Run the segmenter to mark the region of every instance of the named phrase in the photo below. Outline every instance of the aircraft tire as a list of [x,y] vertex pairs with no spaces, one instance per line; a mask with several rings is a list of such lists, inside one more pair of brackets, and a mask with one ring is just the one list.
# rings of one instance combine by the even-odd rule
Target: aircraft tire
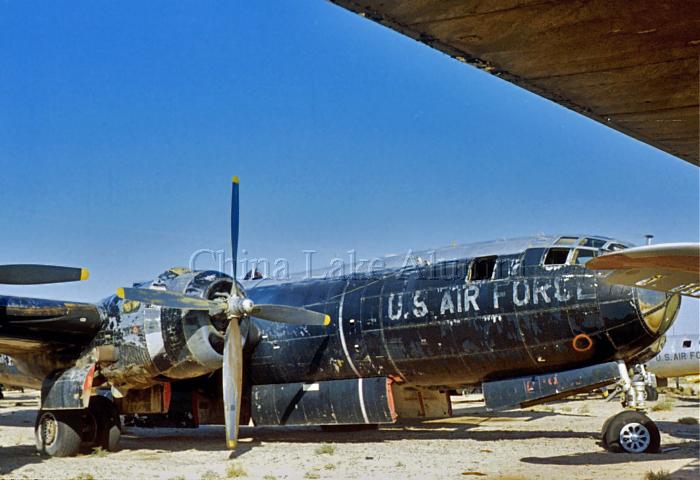
[[35,432],[36,448],[40,453],[54,457],[67,457],[76,455],[80,451],[82,423],[80,412],[67,410],[40,410],[37,416],[35,427]]
[[659,395],[657,389],[651,386],[647,386],[645,387],[646,395],[646,400],[649,401],[657,401],[659,397]]
[[119,413],[116,407],[108,398],[99,395],[91,397],[88,409],[88,414],[93,417],[96,426],[93,447],[100,447],[107,451],[113,452],[118,450],[119,443],[121,435],[121,423]]
[[605,422],[603,434],[603,444],[607,450],[616,453],[658,453],[660,445],[660,434],[657,426],[652,420],[641,412],[633,411],[623,411],[612,417]]
[[611,422],[615,417],[613,416],[614,417],[610,417],[604,422],[601,433],[602,443],[603,447],[607,450],[608,446],[606,438],[606,433],[608,429]]

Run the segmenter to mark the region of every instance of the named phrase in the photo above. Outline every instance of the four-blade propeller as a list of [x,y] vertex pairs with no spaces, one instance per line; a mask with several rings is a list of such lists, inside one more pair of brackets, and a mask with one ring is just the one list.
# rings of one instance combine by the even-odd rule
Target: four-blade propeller
[[224,408],[227,446],[232,449],[237,445],[242,389],[243,363],[242,342],[239,323],[243,317],[251,315],[264,320],[297,325],[330,325],[330,316],[302,308],[282,305],[256,304],[248,298],[236,280],[239,220],[239,184],[238,177],[233,177],[231,209],[231,237],[233,272],[233,282],[230,292],[213,300],[197,298],[169,291],[134,288],[122,288],[117,290],[117,295],[124,299],[171,308],[207,311],[211,315],[225,314],[229,321],[226,329],[222,371]]
[[60,283],[86,280],[89,276],[88,270],[83,268],[78,268],[46,265],[24,264],[19,264],[15,265],[0,265],[0,284],[17,285],[30,285],[39,284]]

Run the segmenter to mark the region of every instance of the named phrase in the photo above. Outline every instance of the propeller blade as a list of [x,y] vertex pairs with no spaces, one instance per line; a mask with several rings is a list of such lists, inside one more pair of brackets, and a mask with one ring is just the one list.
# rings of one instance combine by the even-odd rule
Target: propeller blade
[[229,323],[226,330],[223,357],[222,384],[223,382],[223,402],[224,408],[227,448],[232,449],[236,447],[238,439],[239,423],[241,402],[242,386],[242,342],[239,325],[236,319]]
[[208,311],[213,315],[222,311],[225,309],[225,303],[212,301],[195,297],[188,296],[174,292],[157,290],[140,288],[119,288],[117,291],[117,296],[123,299],[161,306],[163,307],[194,310],[203,310]]
[[326,326],[330,324],[331,318],[329,315],[301,308],[281,305],[264,304],[254,305],[251,314],[255,317],[271,321],[299,325],[313,325]]
[[239,178],[235,175],[232,179],[231,215],[231,238],[232,260],[232,264],[234,283],[237,278],[237,258],[238,248],[239,226]]
[[86,280],[89,276],[88,270],[83,268],[64,267],[60,266],[40,265],[27,264],[23,265],[0,265],[0,284],[25,285],[37,284],[60,283]]

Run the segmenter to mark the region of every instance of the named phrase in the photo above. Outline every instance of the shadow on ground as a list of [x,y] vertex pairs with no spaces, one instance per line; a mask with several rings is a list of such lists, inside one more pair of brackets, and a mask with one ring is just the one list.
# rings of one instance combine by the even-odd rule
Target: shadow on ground
[[665,421],[657,421],[656,423],[660,431],[677,438],[688,439],[700,439],[700,425],[696,424],[682,424],[677,422]]
[[34,396],[21,396],[21,397],[10,400],[3,400],[0,404],[0,426],[20,427],[25,426],[33,426],[36,418],[36,410],[16,410],[15,407],[33,407],[38,408],[39,404],[38,399]]
[[[549,417],[584,417],[588,415],[549,410],[516,410],[504,412],[486,412],[482,406],[460,406],[455,411],[455,417],[424,421],[404,422],[375,429],[351,433],[322,431],[319,427],[242,427],[239,446],[230,458],[242,457],[252,450],[266,443],[284,442],[302,444],[316,444],[323,442],[343,444],[393,442],[397,441],[472,440],[483,442],[496,442],[512,440],[567,439],[598,439],[599,431],[582,431],[526,429],[522,423]],[[121,445],[123,455],[146,459],[162,453],[186,451],[227,451],[223,426],[204,426],[198,429],[160,429],[129,428],[123,433]],[[520,460],[525,463],[555,465],[596,465],[615,464],[643,460],[697,458],[699,442],[690,440],[697,439],[700,432],[698,425],[688,425],[661,421],[657,423],[663,433],[679,439],[678,443],[663,445],[664,448],[678,447],[668,453],[651,455],[612,454],[601,450],[551,457],[525,457]],[[40,463],[47,459],[38,455],[32,445],[25,443],[0,448],[0,473],[7,474],[26,465]],[[30,407],[36,405],[36,397],[14,399],[13,404],[0,409],[0,426],[32,427],[36,413],[33,409],[10,410],[16,401]]]
[[[234,456],[239,457],[260,444],[280,442],[306,444],[316,444],[322,442],[328,442],[340,444],[363,443],[374,443],[409,440],[418,441],[445,440],[476,440],[484,442],[497,442],[505,440],[524,440],[576,438],[597,438],[598,432],[527,430],[474,430],[475,427],[483,427],[483,424],[476,423],[458,424],[415,423],[415,424],[385,426],[380,429],[351,433],[347,432],[326,432],[317,427],[302,428],[298,427],[242,427],[240,434],[241,440]],[[157,432],[146,429],[130,428],[122,438],[122,448],[126,450],[181,451],[186,450],[221,451],[227,450],[224,444],[224,428],[217,426],[204,426],[197,431],[161,429]]]
[[611,453],[601,449],[600,451],[579,453],[573,454],[548,457],[525,457],[520,459],[521,462],[533,464],[548,465],[606,465],[630,462],[661,460],[670,460],[691,458],[696,459],[700,442],[683,442],[685,443],[663,444],[661,449],[673,449],[667,453],[649,454],[639,454]]
[[685,465],[681,468],[671,473],[674,480],[687,480],[696,479],[700,478],[700,460],[696,459],[695,460]]
[[33,445],[28,445],[24,444],[20,445],[7,447],[0,447],[0,475],[6,475],[17,469],[18,469],[27,465],[41,463],[49,458],[40,456]]
[[453,409],[455,417],[450,417],[446,419],[439,419],[430,422],[435,423],[440,421],[451,422],[460,417],[478,416],[485,420],[492,419],[498,419],[503,418],[524,421],[530,421],[547,417],[557,416],[560,417],[586,417],[589,415],[580,414],[558,410],[533,410],[529,409],[502,411],[489,411],[483,406],[464,407],[458,406]]
[[[504,430],[498,426],[504,422],[526,422],[550,416],[567,414],[525,410],[494,413],[476,407],[458,409],[458,416],[440,420],[406,422],[390,425],[374,430],[327,432],[318,427],[241,427],[241,442],[230,458],[241,457],[254,448],[265,443],[283,442],[305,444],[316,444],[320,442],[345,443],[365,443],[410,440],[424,441],[469,439],[488,442],[550,438],[595,438],[598,432],[551,431],[543,430]],[[147,457],[163,453],[193,450],[198,451],[227,451],[223,426],[203,426],[198,429],[178,429],[164,428],[152,429],[132,427],[125,429],[121,442],[121,451],[138,457]],[[0,447],[0,473],[8,473],[29,464],[38,463],[48,459],[38,454],[33,445],[22,444],[8,447]],[[0,409],[0,426],[32,427],[36,414],[34,410],[11,411],[4,415]]]

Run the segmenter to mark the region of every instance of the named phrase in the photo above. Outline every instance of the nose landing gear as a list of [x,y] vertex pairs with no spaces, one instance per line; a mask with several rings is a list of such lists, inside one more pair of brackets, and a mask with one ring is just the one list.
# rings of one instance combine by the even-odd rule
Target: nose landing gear
[[[630,379],[627,367],[623,361],[619,361],[620,379],[615,392],[622,395],[622,405],[629,410],[621,412],[610,418],[603,424],[602,437],[603,446],[609,451],[619,453],[658,453],[660,445],[660,434],[655,422],[643,413],[646,409],[647,385],[646,373],[643,368],[635,370],[634,376]],[[615,398],[613,394],[609,399]]]
[[648,417],[644,414],[638,411],[623,411],[608,419],[603,426],[602,435],[603,446],[609,451],[617,453],[658,453],[660,445],[660,433],[655,423]]

